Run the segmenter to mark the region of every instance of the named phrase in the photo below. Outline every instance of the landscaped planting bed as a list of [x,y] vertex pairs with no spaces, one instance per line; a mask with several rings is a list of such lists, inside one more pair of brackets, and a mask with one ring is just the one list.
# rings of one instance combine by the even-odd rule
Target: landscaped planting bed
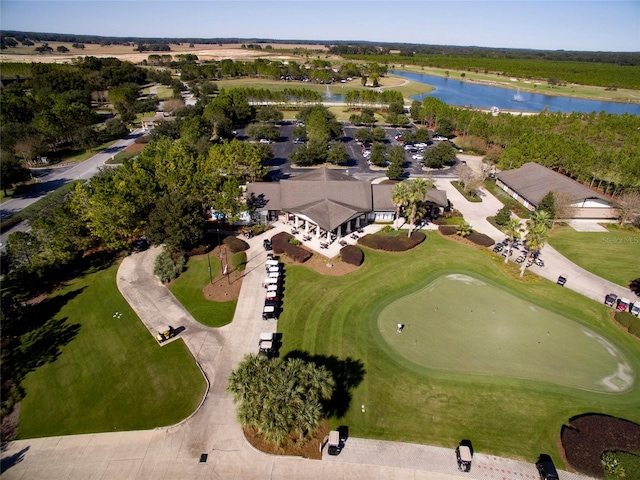
[[[640,425],[629,421],[605,415],[589,414],[570,419],[569,425],[563,426],[561,436],[562,445],[568,462],[577,472],[600,478],[605,477],[601,461],[602,453],[606,451],[621,451],[640,454]],[[626,476],[628,478],[638,478]]]

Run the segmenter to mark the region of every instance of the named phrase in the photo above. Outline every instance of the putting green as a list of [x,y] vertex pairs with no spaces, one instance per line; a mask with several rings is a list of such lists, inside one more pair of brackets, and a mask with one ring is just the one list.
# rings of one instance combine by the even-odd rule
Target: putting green
[[[397,354],[414,364],[431,369],[460,374],[492,375],[541,381],[595,392],[618,393],[630,389],[634,382],[635,373],[620,351],[603,337],[574,321],[528,302],[504,290],[476,278],[459,273],[440,276],[421,290],[397,300],[383,309],[378,318],[378,328],[383,338]],[[406,325],[401,333],[397,333],[397,323]]]

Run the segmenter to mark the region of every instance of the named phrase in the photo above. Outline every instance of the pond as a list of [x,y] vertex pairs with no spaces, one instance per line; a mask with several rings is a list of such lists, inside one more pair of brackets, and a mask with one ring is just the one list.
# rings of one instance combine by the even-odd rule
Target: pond
[[454,79],[409,72],[390,71],[389,73],[415,82],[432,85],[436,89],[430,93],[411,96],[412,99],[422,101],[425,97],[430,96],[437,98],[450,105],[461,106],[472,106],[476,108],[490,109],[495,106],[503,110],[539,112],[546,108],[551,112],[563,112],[567,113],[580,112],[590,113],[603,111],[612,114],[629,114],[640,115],[640,105],[635,104],[579,99],[575,98],[517,91],[510,89],[464,82]]

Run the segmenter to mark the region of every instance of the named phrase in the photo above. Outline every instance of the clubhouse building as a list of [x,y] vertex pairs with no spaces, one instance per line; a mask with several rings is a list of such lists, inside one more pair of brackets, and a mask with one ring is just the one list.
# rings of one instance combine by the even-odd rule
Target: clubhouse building
[[[347,235],[369,223],[392,223],[395,218],[396,207],[392,200],[393,184],[374,184],[356,179],[338,171],[321,167],[291,178],[272,183],[264,182],[254,182],[247,185],[247,202],[254,207],[253,221],[260,223],[275,221],[281,214],[298,229],[303,229],[307,235],[325,236],[329,239],[333,234],[338,238]],[[425,201],[427,218],[436,218],[449,205],[445,191],[429,189]]]

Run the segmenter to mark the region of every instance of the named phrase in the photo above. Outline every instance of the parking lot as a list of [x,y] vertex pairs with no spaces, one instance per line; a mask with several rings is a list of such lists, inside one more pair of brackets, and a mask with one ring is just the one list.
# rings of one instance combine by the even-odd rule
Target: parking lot
[[[292,152],[301,146],[295,143],[296,138],[292,133],[296,125],[296,121],[284,121],[279,124],[280,138],[269,144],[274,154],[273,158],[268,165],[269,177],[273,179],[286,178],[297,174],[302,167],[297,167],[291,164],[288,159]],[[356,141],[355,137],[358,130],[366,127],[347,124],[343,124],[343,136],[337,140],[344,143],[349,159],[347,163],[342,166],[349,174],[357,178],[369,180],[386,175],[386,169],[369,165],[363,151],[362,146]],[[416,177],[424,174],[420,160],[412,157],[418,152],[417,151],[405,150],[405,177]],[[385,138],[382,142],[388,150],[391,146],[404,145],[394,137],[412,129],[386,127],[385,132]],[[238,129],[237,138],[242,141],[250,140],[244,133],[244,129]]]

